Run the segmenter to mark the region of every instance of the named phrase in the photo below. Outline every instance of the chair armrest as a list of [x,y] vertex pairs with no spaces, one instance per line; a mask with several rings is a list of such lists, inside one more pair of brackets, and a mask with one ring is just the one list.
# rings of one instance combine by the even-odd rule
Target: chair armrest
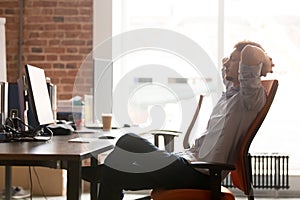
[[180,136],[178,135],[183,132],[168,130],[153,130],[149,132],[153,135],[154,135],[154,144],[157,146],[159,146],[159,136],[163,136],[164,140],[164,142],[165,150],[169,152],[173,152],[174,150],[174,137]]
[[176,137],[180,135],[179,134],[183,133],[179,131],[167,130],[151,130],[150,133],[155,136],[155,135],[159,135],[173,137],[171,136],[175,137],[176,135]]
[[203,168],[208,169],[221,170],[219,171],[226,170],[235,170],[235,166],[230,164],[223,163],[209,162],[202,162],[198,161],[196,162],[191,162],[191,165],[195,168]]

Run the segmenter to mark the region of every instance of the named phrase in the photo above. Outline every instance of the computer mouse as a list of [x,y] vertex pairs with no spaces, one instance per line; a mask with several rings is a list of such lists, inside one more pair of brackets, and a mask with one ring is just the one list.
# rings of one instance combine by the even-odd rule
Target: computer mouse
[[124,124],[123,127],[126,128],[130,127],[130,125],[128,124]]
[[101,139],[115,139],[115,137],[113,136],[101,136],[97,138]]

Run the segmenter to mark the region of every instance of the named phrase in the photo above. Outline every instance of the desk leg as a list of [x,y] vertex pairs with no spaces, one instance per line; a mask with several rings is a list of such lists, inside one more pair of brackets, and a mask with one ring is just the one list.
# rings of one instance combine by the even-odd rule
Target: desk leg
[[5,166],[5,200],[11,200],[11,166]]
[[68,161],[67,172],[67,200],[80,200],[81,198],[82,189],[81,178],[81,170],[82,164],[81,166],[81,161]]
[[[90,185],[90,192],[91,200],[97,200],[98,196],[97,198],[98,194],[98,183],[91,182]],[[92,158],[91,156],[91,166],[99,165],[98,164],[98,159],[93,156]]]

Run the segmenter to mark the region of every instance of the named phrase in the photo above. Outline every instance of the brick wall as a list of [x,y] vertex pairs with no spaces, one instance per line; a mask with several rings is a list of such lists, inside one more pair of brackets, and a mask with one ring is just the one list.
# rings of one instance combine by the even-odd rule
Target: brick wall
[[[23,15],[22,19],[23,27],[22,37],[23,41],[22,46],[22,58],[21,71],[25,64],[31,64],[45,69],[46,76],[50,77],[53,83],[57,84],[58,88],[58,99],[68,99],[72,97],[73,86],[77,72],[85,58],[92,51],[93,7],[93,0],[23,0]],[[18,48],[19,22],[20,0],[0,0],[0,17],[6,17],[6,23],[7,64],[8,82],[15,82],[18,77]],[[91,77],[81,77],[83,83],[90,83]]]

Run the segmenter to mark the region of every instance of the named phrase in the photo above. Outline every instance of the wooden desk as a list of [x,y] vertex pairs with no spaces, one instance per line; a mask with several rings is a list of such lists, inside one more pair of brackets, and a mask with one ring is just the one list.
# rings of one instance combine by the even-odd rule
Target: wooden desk
[[[0,165],[6,166],[7,170],[6,179],[6,199],[10,199],[10,192],[9,192],[11,184],[10,169],[11,166],[42,166],[60,169],[67,169],[67,199],[72,200],[81,199],[81,176],[82,160],[90,158],[93,164],[97,164],[97,155],[113,148],[113,143],[108,140],[95,140],[89,143],[74,143],[68,142],[71,138],[79,137],[76,133],[68,136],[54,136],[52,140],[45,142],[20,142],[0,143]],[[97,137],[97,134],[87,134],[83,137]]]

